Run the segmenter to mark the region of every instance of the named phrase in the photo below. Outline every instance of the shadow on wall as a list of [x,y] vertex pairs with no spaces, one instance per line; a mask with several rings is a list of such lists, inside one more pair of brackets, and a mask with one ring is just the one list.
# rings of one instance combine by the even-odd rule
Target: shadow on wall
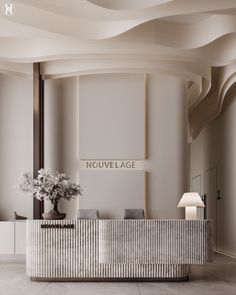
[[0,140],[1,144],[0,153],[0,177],[1,181],[0,192],[0,216],[1,220],[7,220],[12,218],[15,210],[21,215],[22,215],[32,218],[32,203],[33,205],[32,198],[20,191],[19,186],[23,172],[32,171],[33,163],[32,164],[33,154],[33,123],[32,116],[33,112],[32,87],[32,81],[20,78],[12,77],[4,74],[0,74]]
[[236,84],[234,84],[228,92],[223,106],[222,113],[218,119],[218,140],[219,144],[218,161],[219,170],[218,177],[219,188],[221,189],[222,199],[218,203],[218,219],[219,217],[218,226],[218,249],[231,254],[236,255],[236,238],[235,234],[236,230],[236,190],[236,150]]
[[[75,77],[61,79],[49,80],[45,80],[45,168],[50,170],[53,172],[58,171],[62,173],[66,173],[73,181],[78,182],[78,176],[79,154],[78,156],[79,149],[77,140],[79,132],[78,129],[78,122],[77,118],[78,108],[77,85],[77,78]],[[69,201],[63,200],[59,202],[59,210],[66,213],[68,218],[76,218],[78,205],[77,204],[78,200],[74,199]],[[51,206],[46,201],[45,210],[47,212]]]
[[[193,143],[192,156],[193,165],[198,166],[198,168],[193,167],[194,173],[200,169],[203,173],[203,185],[202,190],[204,190],[204,173],[208,170],[214,167],[217,167],[217,189],[220,189],[222,199],[217,201],[217,196],[215,196],[216,207],[217,237],[217,244],[216,248],[219,250],[236,256],[236,237],[234,233],[236,232],[236,180],[236,109],[236,85],[233,85],[230,89],[226,96],[221,115],[214,120],[205,127],[197,138]],[[197,163],[195,159],[201,160],[201,164]]]

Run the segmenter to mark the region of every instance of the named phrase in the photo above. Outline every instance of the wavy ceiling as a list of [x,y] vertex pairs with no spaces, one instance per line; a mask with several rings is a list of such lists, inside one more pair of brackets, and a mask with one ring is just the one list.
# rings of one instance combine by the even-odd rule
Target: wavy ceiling
[[139,9],[148,7],[152,7],[156,5],[158,5],[169,2],[174,1],[172,0],[147,0],[143,1],[137,0],[128,0],[130,1],[124,0],[87,0],[90,2],[98,6],[109,9],[116,10],[126,10]]
[[114,72],[140,72],[151,73],[160,72],[164,74],[179,76],[189,81],[188,93],[190,130],[192,136],[196,136],[205,123],[220,113],[226,93],[235,82],[236,56],[236,0],[230,0],[106,0],[14,0],[14,15],[6,16],[4,12],[5,1],[0,1],[2,7],[0,17],[0,72],[17,75],[23,77],[32,77],[32,62],[40,60],[43,64],[43,74],[45,78],[52,78],[91,73]]

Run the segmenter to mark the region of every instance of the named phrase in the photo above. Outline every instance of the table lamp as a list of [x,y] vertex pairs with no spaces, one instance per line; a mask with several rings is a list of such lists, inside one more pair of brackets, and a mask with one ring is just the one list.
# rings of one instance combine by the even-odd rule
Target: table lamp
[[177,207],[185,207],[185,219],[190,220],[196,220],[197,218],[197,207],[205,207],[205,206],[199,194],[195,192],[186,192],[188,193],[184,193]]

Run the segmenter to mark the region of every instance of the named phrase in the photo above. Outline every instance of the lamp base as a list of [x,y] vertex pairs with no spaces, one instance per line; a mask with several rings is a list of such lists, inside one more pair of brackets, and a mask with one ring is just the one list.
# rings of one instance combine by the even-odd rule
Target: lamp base
[[193,206],[189,207],[185,207],[185,219],[188,220],[196,220],[197,218],[197,207]]

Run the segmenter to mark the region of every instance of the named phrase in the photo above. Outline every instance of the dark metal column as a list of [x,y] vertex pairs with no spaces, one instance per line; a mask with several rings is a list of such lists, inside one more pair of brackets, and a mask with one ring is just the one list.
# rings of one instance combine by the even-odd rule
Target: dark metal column
[[[34,63],[33,66],[33,173],[34,177],[37,177],[39,169],[44,168],[44,82],[41,75],[40,70],[40,63]],[[40,201],[36,199],[33,199],[33,219],[42,219],[42,214],[44,210],[44,205],[43,201]]]

